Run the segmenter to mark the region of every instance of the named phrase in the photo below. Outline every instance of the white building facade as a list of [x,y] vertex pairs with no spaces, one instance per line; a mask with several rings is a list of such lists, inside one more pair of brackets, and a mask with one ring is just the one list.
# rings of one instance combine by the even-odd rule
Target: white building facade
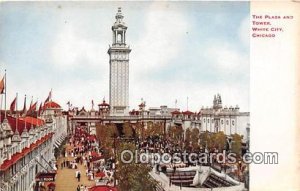
[[67,137],[68,133],[68,124],[67,115],[63,115],[61,106],[52,100],[44,104],[42,116],[44,120],[50,124],[51,124],[53,131],[53,141],[54,147],[59,148],[65,138]]
[[129,53],[132,51],[126,43],[126,35],[127,27],[123,21],[124,16],[123,15],[120,7],[115,17],[116,21],[112,27],[112,37],[113,39],[112,46],[110,46],[108,52],[109,56],[110,72],[109,93],[110,113],[112,115],[121,116],[128,115],[129,109]]
[[[1,123],[0,154],[0,191],[33,191],[36,181],[36,175],[41,172],[54,171],[54,165],[50,163],[54,158],[52,141],[53,135],[52,126],[42,122],[38,122],[34,124],[29,123],[26,125],[25,121],[19,120],[17,126],[13,127],[16,122],[16,118],[9,117]],[[40,121],[38,118],[34,121]]]
[[61,108],[57,103],[51,101],[44,104],[42,116],[38,117],[32,117],[28,116],[24,117],[16,118],[16,116],[7,116],[6,120],[3,114],[0,115],[1,119],[0,124],[0,191],[33,191],[37,184],[37,180],[41,174],[53,174],[54,180],[56,172],[54,151],[55,147],[59,147],[63,140],[67,134],[67,116],[62,115]]
[[200,131],[218,132],[220,131],[225,132],[223,133],[227,135],[236,134],[243,135],[243,136],[246,140],[248,136],[247,132],[247,128],[250,128],[250,113],[248,112],[241,112],[239,107],[238,106],[232,107],[233,106],[227,107],[223,107],[222,104],[222,100],[220,95],[219,94],[214,96],[213,107],[209,108],[202,108],[200,111],[200,116],[201,126]]
[[181,125],[184,131],[189,128],[198,128],[202,132],[208,131],[209,132],[214,133],[222,131],[225,135],[229,135],[236,134],[243,135],[244,141],[249,141],[250,121],[250,112],[241,112],[238,106],[234,107],[230,106],[231,107],[222,107],[222,101],[221,96],[218,94],[214,96],[213,105],[212,107],[202,108],[198,113],[194,113],[190,111],[183,111],[185,112],[176,111],[172,112],[172,125]]

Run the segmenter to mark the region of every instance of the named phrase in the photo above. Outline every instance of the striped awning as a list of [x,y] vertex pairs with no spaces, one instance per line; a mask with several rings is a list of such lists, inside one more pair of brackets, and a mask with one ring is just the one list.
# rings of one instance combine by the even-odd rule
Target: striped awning
[[57,139],[54,144],[55,147],[58,148],[59,148],[59,147],[62,143],[66,137],[67,136],[63,135]]

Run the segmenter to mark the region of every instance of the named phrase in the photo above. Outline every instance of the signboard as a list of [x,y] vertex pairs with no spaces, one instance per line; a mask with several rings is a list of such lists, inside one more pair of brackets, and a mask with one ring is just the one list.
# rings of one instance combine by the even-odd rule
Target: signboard
[[44,173],[38,173],[36,176],[35,180],[41,182],[54,182],[55,180],[56,173],[52,173],[46,172]]

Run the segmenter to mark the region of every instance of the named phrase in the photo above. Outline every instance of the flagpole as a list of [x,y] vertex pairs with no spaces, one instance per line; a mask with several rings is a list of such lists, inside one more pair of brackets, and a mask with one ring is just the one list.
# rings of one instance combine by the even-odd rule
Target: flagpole
[[7,82],[6,75],[6,68],[5,70],[5,120],[6,118],[6,111],[7,113],[6,108],[6,103],[7,91],[6,80]]
[[18,104],[17,106],[18,100],[18,93],[16,93],[16,114],[18,114]]
[[[38,118],[38,112],[36,112],[36,118]],[[36,105],[38,105],[38,97],[37,100]]]
[[2,105],[3,99],[3,95],[1,93],[1,97],[0,108],[0,123],[2,127],[1,119],[2,115]]
[[188,96],[187,98],[187,112],[188,110]]
[[[29,108],[32,113],[31,109],[32,110],[31,106],[32,107],[33,100],[33,96],[32,95],[31,105],[30,103],[30,108]],[[33,116],[31,116],[31,128],[33,128]]]
[[[27,131],[26,114],[24,115],[26,109],[26,94],[25,94],[24,106],[23,107],[22,115],[24,115],[24,122],[25,122],[25,126],[24,129],[25,131]],[[25,106],[25,107],[24,106]],[[24,109],[25,108],[25,109]],[[27,112],[27,111],[26,111]]]
[[16,112],[16,132],[19,133],[18,130],[18,117],[19,119],[18,114],[18,105],[17,107],[18,101],[18,93],[16,93],[16,102],[15,106]]
[[[25,93],[24,104],[22,114],[22,115],[24,118],[25,125],[24,130],[27,131],[27,127],[26,118],[26,114],[24,114],[26,109],[26,95]],[[24,106],[25,106],[25,107],[24,108]],[[27,111],[26,110],[26,112],[27,112]]]

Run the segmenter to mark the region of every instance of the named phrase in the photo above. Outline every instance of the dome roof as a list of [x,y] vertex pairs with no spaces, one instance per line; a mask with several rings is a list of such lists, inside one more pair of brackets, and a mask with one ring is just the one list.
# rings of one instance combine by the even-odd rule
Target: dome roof
[[46,102],[43,107],[44,111],[46,109],[61,109],[61,106],[55,102],[53,101],[48,101],[50,102]]
[[[31,117],[30,116],[22,117],[17,119],[14,117],[7,115],[7,119],[12,131],[15,133],[16,129],[17,129],[20,135],[21,135],[25,128],[25,126],[28,131],[30,130],[31,126],[34,128],[41,126],[45,124],[45,122],[43,119]],[[0,123],[2,123],[4,119],[4,115],[2,112],[0,115],[1,118]],[[18,121],[18,123],[15,122]]]
[[104,101],[106,100],[103,100],[103,102],[97,105],[100,106],[109,106],[109,104]]
[[181,113],[184,115],[193,115],[194,113],[188,110]]
[[182,113],[181,112],[177,110],[174,111],[170,113],[173,115],[177,115]]

